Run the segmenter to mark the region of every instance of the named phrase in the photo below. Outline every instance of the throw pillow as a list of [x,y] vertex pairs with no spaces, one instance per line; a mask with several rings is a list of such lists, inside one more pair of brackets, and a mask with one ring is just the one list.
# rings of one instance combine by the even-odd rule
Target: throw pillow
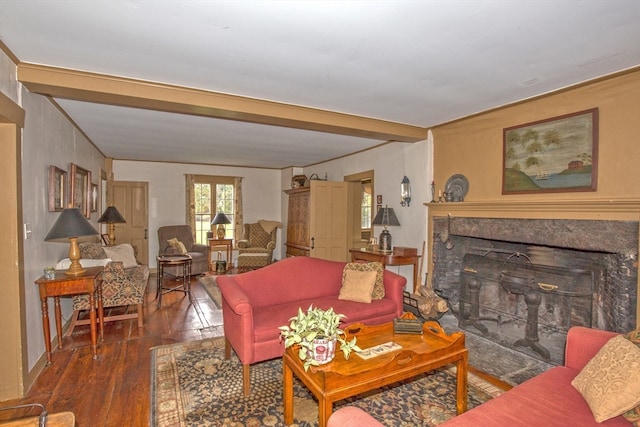
[[103,259],[107,257],[100,243],[92,243],[82,242],[84,243],[79,243],[80,255],[81,259]]
[[640,404],[640,348],[620,335],[609,340],[573,380],[572,385],[582,394],[589,406],[597,423],[620,415]]
[[[638,405],[623,414],[624,418],[630,422],[636,427],[640,427],[640,405]],[[640,348],[640,328],[630,332],[623,336],[630,341]]]
[[104,250],[108,257],[113,261],[122,261],[124,268],[136,267],[137,265],[133,248],[130,244],[123,244],[115,246],[105,247],[104,246]]
[[344,276],[345,272],[350,270],[361,271],[376,271],[376,279],[373,290],[372,295],[372,300],[378,300],[384,298],[385,294],[384,283],[383,278],[384,270],[383,265],[379,262],[371,262],[367,263],[359,262],[353,263],[347,263],[344,268],[343,273],[343,283],[344,281]]
[[343,282],[338,299],[366,303],[370,303],[372,299],[372,293],[376,279],[376,271],[368,271],[346,270],[343,275]]
[[167,240],[167,241],[170,247],[174,248],[179,254],[183,255],[187,253],[187,250],[184,244],[176,238],[175,238]]

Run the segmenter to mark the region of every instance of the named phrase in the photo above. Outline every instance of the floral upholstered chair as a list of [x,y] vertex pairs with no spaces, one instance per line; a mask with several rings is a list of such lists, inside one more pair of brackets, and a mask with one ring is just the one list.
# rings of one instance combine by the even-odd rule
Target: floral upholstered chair
[[256,223],[244,224],[244,239],[238,242],[239,253],[238,258],[238,268],[241,270],[249,270],[263,267],[270,264],[273,260],[273,252],[276,246],[277,234],[277,229],[282,226],[281,222],[261,220]]
[[[124,261],[112,261],[103,266],[102,279],[102,300],[105,311],[104,322],[132,319],[137,319],[137,324],[139,328],[144,326],[143,304],[149,275],[148,265],[133,264],[129,260],[126,269]],[[77,325],[89,324],[89,319],[79,319],[80,312],[89,309],[89,294],[80,294],[72,297],[73,311],[71,323],[66,335],[70,335]],[[94,243],[84,243],[80,244],[81,259],[102,259],[107,258],[107,254],[100,244]],[[117,254],[118,250],[106,248],[113,254]],[[107,310],[116,307],[124,307],[121,309]],[[131,310],[128,306],[135,306],[135,310]],[[130,249],[131,255],[134,249]]]

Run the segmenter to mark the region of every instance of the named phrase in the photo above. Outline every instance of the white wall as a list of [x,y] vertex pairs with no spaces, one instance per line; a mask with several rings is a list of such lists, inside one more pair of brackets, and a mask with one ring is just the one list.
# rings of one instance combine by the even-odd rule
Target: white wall
[[[58,260],[67,256],[69,245],[65,244],[44,242],[44,238],[60,213],[48,213],[48,174],[49,164],[70,172],[70,163],[74,163],[92,172],[92,182],[97,184],[100,167],[104,164],[104,157],[66,118],[47,98],[29,92],[17,81],[15,64],[8,58],[4,52],[0,51],[0,91],[19,105],[25,110],[25,126],[22,133],[22,206],[15,206],[15,210],[21,210],[24,224],[30,224],[32,232],[31,237],[24,241],[23,252],[24,298],[26,329],[28,369],[32,369],[45,352],[42,325],[41,310],[38,289],[34,283],[43,273],[43,268],[55,265]],[[69,298],[62,298],[62,312],[64,320],[68,319],[72,311]],[[53,301],[49,299],[50,327],[52,337],[56,337],[53,310]],[[97,212],[91,215],[92,225],[97,226]]]
[[[308,177],[315,173],[323,180],[326,172],[329,181],[342,181],[344,176],[374,169],[374,195],[382,195],[383,203],[394,209],[401,226],[389,228],[393,246],[405,246],[418,248],[418,254],[422,254],[422,246],[426,238],[427,211],[424,203],[431,200],[430,185],[433,174],[431,148],[431,140],[414,143],[389,143],[371,150],[312,166],[304,169],[304,174]],[[412,200],[409,207],[400,207],[400,184],[405,174],[410,179],[412,191]],[[387,268],[407,277],[407,289],[412,290],[413,282],[412,266],[395,266]],[[419,275],[421,283],[424,283],[424,272],[428,271],[427,266],[423,266],[423,273]],[[374,234],[376,238],[383,228],[375,226]]]
[[[113,165],[114,179],[118,181],[133,181],[148,182],[149,190],[149,266],[155,268],[155,256],[158,252],[157,230],[160,226],[186,223],[185,198],[185,174],[219,175],[224,176],[243,176],[242,184],[244,223],[252,223],[262,219],[283,221],[281,203],[282,197],[281,170],[187,164],[114,160]],[[278,231],[278,244],[273,256],[279,260],[282,256],[281,249],[284,229]]]

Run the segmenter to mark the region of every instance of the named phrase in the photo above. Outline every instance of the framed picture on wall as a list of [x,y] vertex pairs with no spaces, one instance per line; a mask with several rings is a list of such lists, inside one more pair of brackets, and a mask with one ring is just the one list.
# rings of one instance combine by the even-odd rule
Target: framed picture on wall
[[597,189],[598,142],[598,108],[582,111],[503,129],[503,185],[502,194],[544,193],[561,192],[593,191]]
[[48,189],[49,203],[48,212],[58,212],[63,210],[66,204],[67,172],[55,166],[51,165],[49,167],[49,184]]
[[91,181],[91,172],[71,162],[70,173],[70,198],[72,207],[78,208],[88,219],[90,216],[90,203]]

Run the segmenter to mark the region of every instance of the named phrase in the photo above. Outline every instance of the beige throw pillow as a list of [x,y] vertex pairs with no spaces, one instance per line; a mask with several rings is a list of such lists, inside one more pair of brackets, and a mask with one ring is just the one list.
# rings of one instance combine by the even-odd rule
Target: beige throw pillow
[[120,261],[123,263],[123,267],[126,268],[136,267],[137,265],[133,248],[130,244],[122,244],[115,246],[108,246],[103,248],[108,257],[113,261]]
[[171,238],[173,239],[166,240],[169,245],[169,246],[177,250],[179,254],[183,255],[187,253],[187,250],[184,244],[176,238]]
[[343,275],[343,283],[338,298],[341,300],[346,300],[365,303],[370,303],[372,299],[372,293],[376,278],[376,271],[365,271],[347,270]]
[[608,419],[618,416],[640,404],[640,349],[629,340],[620,335],[609,340],[573,380],[572,385],[582,394],[589,406],[597,423]]
[[383,299],[385,295],[384,281],[383,280],[384,269],[383,265],[379,262],[356,262],[352,263],[347,263],[344,268],[343,273],[343,283],[345,273],[350,270],[361,271],[376,271],[376,279],[373,290],[372,295],[372,299],[375,300]]

